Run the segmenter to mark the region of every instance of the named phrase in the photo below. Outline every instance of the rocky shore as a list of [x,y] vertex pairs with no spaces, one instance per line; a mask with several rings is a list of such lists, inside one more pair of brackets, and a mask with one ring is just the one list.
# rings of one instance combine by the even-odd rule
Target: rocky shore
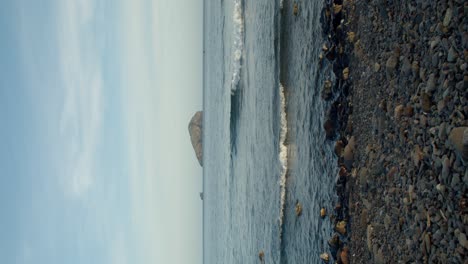
[[336,83],[325,83],[321,96],[326,100],[335,99],[324,127],[330,140],[336,140],[336,152],[339,157],[340,172],[337,178],[336,188],[339,200],[334,213],[337,234],[330,239],[331,251],[338,263],[465,263],[468,256],[468,214],[467,201],[468,169],[468,73],[467,68],[468,50],[468,3],[461,1],[350,1],[336,0],[327,4],[324,12],[325,30],[329,38],[323,49],[325,59],[333,63],[333,70],[337,78]]

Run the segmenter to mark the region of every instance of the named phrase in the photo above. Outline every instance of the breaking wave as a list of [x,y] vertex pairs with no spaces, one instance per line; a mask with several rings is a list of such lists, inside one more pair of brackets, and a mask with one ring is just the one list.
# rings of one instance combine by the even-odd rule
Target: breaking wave
[[242,57],[244,45],[244,22],[242,0],[236,0],[234,4],[233,19],[233,24],[234,32],[233,37],[234,41],[233,45],[232,64],[231,93],[237,90],[238,84],[239,83],[242,64]]
[[279,182],[280,186],[280,214],[279,218],[280,224],[280,237],[282,233],[286,195],[286,176],[288,168],[288,148],[286,144],[287,130],[287,124],[286,103],[284,91],[284,87],[281,83],[279,87],[280,98],[281,102],[280,101],[281,120],[279,152],[280,170],[280,178]]

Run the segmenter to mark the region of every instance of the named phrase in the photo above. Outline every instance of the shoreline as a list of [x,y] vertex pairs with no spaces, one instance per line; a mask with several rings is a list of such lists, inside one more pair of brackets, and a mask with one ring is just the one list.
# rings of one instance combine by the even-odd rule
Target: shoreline
[[349,77],[352,81],[351,93],[348,99],[350,109],[349,122],[340,123],[347,128],[339,136],[341,140],[355,138],[356,147],[346,163],[345,149],[339,166],[345,165],[346,171],[340,178],[345,181],[345,186],[341,189],[343,197],[349,195],[349,201],[343,200],[349,207],[349,242],[349,262],[340,258],[341,263],[462,263],[468,255],[466,238],[468,222],[467,198],[468,172],[463,157],[467,145],[459,131],[466,131],[468,111],[467,36],[462,30],[466,22],[467,4],[462,1],[410,4],[400,1],[389,6],[359,1],[343,1],[344,24],[348,26],[348,33],[353,32],[354,40],[348,38],[345,50],[350,52]]

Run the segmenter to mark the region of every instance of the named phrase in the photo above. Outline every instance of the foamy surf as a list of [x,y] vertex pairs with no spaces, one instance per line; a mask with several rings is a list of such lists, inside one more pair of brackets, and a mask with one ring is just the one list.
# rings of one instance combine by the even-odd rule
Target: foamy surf
[[286,139],[288,127],[287,126],[286,101],[285,99],[284,88],[282,84],[280,84],[279,89],[280,96],[281,100],[280,104],[281,110],[281,122],[280,139],[279,150],[280,172],[280,178],[279,182],[280,186],[280,213],[279,217],[280,225],[280,237],[282,234],[282,230],[283,224],[285,203],[286,197],[286,176],[288,168],[288,148],[286,144]]
[[244,43],[244,25],[243,8],[241,0],[236,0],[234,4],[233,19],[233,25],[234,29],[233,38],[234,39],[233,46],[232,62],[231,63],[232,68],[231,89],[231,93],[237,90],[238,84],[240,79],[240,75],[242,64],[242,59]]

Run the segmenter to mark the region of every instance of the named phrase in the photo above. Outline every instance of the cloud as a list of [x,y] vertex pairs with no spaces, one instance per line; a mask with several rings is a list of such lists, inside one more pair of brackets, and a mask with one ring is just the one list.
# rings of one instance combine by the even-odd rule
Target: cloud
[[64,157],[65,161],[63,175],[63,180],[67,192],[75,196],[79,196],[87,192],[94,180],[94,164],[96,148],[98,141],[101,124],[102,110],[102,91],[103,85],[100,56],[92,26],[94,11],[93,1],[87,0],[79,1],[59,1],[57,29],[57,37],[60,69],[64,90],[64,101],[60,119],[60,135],[64,144]]

